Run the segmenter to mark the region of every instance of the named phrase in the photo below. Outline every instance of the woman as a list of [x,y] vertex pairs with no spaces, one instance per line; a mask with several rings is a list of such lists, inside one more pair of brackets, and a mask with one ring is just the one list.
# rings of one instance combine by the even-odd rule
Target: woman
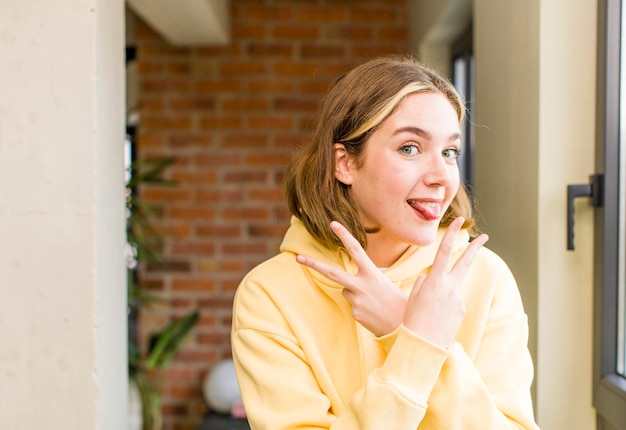
[[474,228],[469,198],[460,182],[457,160],[464,104],[451,84],[410,58],[381,58],[361,65],[340,79],[325,97],[313,136],[290,164],[285,178],[289,206],[294,215],[278,255],[254,268],[243,280],[235,297],[232,338],[233,357],[248,419],[253,429],[516,429],[535,429],[530,391],[534,371],[527,347],[527,320],[513,276],[503,260],[482,246],[488,238],[483,234],[469,240]]

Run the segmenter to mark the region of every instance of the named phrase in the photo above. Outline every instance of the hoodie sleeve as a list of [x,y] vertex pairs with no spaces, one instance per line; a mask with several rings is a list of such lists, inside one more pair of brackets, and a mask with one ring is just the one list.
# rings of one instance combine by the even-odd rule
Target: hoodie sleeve
[[488,312],[485,326],[477,348],[470,356],[460,343],[456,342],[451,349],[450,355],[442,367],[438,381],[429,398],[429,410],[422,422],[425,428],[457,428],[481,430],[510,429],[521,429],[538,430],[534,417],[530,390],[533,377],[533,364],[527,347],[528,335],[527,319],[515,280],[507,266],[502,262],[500,272],[496,279],[493,298]]

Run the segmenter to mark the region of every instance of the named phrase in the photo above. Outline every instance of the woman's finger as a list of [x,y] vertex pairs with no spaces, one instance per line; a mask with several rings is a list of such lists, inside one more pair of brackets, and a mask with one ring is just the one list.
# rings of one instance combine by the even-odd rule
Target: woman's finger
[[435,276],[442,276],[445,272],[453,252],[457,234],[460,230],[464,222],[464,217],[458,217],[450,223],[440,244],[431,267],[430,273]]
[[349,254],[356,264],[360,272],[364,271],[370,273],[374,270],[377,270],[376,266],[371,260],[361,245],[343,225],[336,221],[332,221],[330,226],[333,231],[341,241]]
[[485,234],[481,234],[470,242],[470,243],[462,255],[455,263],[450,273],[459,279],[463,277],[469,269],[473,261],[481,247],[488,241],[489,237]]
[[296,256],[297,262],[315,270],[330,279],[342,285],[347,288],[352,288],[354,277],[341,269],[341,268],[325,263],[315,258],[300,254]]

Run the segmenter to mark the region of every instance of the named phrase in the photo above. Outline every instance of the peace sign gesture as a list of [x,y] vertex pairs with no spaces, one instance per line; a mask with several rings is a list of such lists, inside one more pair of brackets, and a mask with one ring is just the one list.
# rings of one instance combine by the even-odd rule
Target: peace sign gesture
[[455,237],[463,224],[464,218],[458,217],[450,224],[442,240],[429,273],[418,277],[409,297],[404,322],[405,326],[427,340],[444,347],[450,346],[460,326],[466,310],[459,291],[458,286],[470,267],[478,251],[488,239],[487,234],[482,234],[471,242],[449,272],[447,270],[454,247]]
[[357,275],[353,276],[336,267],[308,256],[298,255],[297,261],[317,271],[332,280],[344,286],[343,295],[351,305],[354,318],[366,328],[377,336],[382,336],[395,330],[404,320],[405,310],[408,297],[374,264],[359,243],[344,226],[334,220],[329,226],[343,243],[345,248],[356,264],[358,269]]
[[430,341],[445,347],[451,343],[461,323],[465,310],[457,286],[469,268],[478,250],[488,239],[486,235],[482,235],[472,241],[449,273],[445,271],[450,260],[456,236],[464,222],[463,218],[457,218],[449,226],[442,241],[429,274],[419,277],[408,297],[373,263],[359,243],[342,225],[335,221],[331,222],[331,228],[337,235],[356,264],[359,272],[355,275],[351,275],[333,266],[308,256],[298,255],[297,261],[317,271],[332,280],[344,286],[343,295],[351,305],[354,318],[365,327],[377,336],[385,335],[396,329],[402,323],[419,335]]

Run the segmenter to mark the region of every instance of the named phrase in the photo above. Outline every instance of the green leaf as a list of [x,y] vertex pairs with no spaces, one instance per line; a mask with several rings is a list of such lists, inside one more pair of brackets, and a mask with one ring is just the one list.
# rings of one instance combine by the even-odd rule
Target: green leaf
[[148,369],[164,368],[169,363],[185,338],[191,331],[196,324],[199,318],[199,313],[194,311],[179,320],[174,322],[167,326],[160,332],[151,337],[149,350],[146,365]]

